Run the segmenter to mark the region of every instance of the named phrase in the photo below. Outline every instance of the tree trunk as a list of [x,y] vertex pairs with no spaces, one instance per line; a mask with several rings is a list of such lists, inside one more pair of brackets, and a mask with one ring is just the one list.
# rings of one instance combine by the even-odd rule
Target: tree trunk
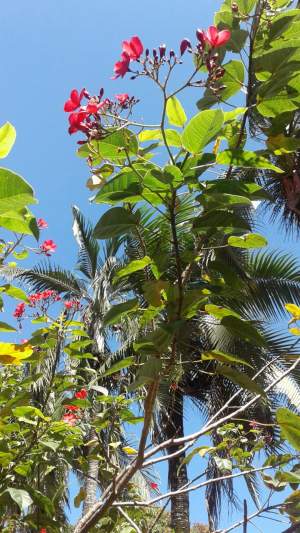
[[[185,493],[171,497],[171,528],[173,528],[175,533],[190,533],[189,506],[189,493]],[[187,467],[184,463],[179,470],[182,461],[185,457],[185,452],[183,454],[174,458],[169,460],[168,465],[169,483],[171,491],[176,491],[188,482]],[[168,431],[169,437],[180,437],[184,435],[183,418],[183,399],[181,395],[177,394],[173,405],[169,412],[169,419],[167,431]],[[169,453],[175,453],[178,449],[176,446],[169,448]]]
[[[97,501],[97,489],[99,488],[98,481],[99,465],[99,461],[92,457],[88,457],[88,468],[87,475],[84,485],[85,497],[83,505],[83,509],[82,516],[86,514]],[[96,439],[96,432],[92,429],[89,436],[89,440]],[[98,443],[96,443],[89,448],[89,455],[93,456],[93,452]]]

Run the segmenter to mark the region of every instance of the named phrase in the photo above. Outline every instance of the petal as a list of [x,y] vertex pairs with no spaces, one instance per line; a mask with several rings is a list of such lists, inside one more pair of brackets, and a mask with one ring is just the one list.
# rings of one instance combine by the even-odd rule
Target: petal
[[71,92],[70,97],[71,100],[77,107],[80,103],[80,99],[78,91],[75,89],[74,88]]
[[131,47],[134,49],[134,50],[136,54],[136,58],[139,58],[143,52],[143,45],[141,41],[138,36],[133,36],[130,42]]
[[218,33],[216,46],[221,46],[225,44],[230,40],[231,36],[231,32],[228,30],[224,30],[219,33]]
[[123,41],[122,46],[123,53],[125,53],[130,57],[131,57],[132,51],[131,46],[129,42],[130,41]]
[[214,26],[210,26],[207,31],[206,34],[206,36],[210,44],[213,46],[216,44],[217,39],[218,35],[218,31],[216,27]]

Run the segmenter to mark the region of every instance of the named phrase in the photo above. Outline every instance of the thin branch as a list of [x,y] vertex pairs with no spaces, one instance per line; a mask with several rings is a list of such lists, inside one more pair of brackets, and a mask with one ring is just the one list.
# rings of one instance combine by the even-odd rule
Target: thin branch
[[142,533],[142,531],[137,525],[128,515],[119,505],[117,508],[120,513],[133,528],[137,533]]

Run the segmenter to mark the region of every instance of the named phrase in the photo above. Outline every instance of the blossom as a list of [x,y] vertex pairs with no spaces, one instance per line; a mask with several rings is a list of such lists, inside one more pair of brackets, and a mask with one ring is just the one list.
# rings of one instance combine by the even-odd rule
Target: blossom
[[81,101],[84,95],[85,90],[83,89],[80,93],[75,89],[73,89],[70,94],[70,99],[65,102],[64,107],[64,111],[66,112],[70,112],[75,110],[80,107]]
[[126,93],[122,94],[115,95],[115,96],[119,103],[122,107],[126,105],[127,104],[129,99],[129,95]]
[[124,77],[126,73],[127,73],[129,69],[130,57],[125,51],[121,55],[121,61],[116,62],[114,66],[114,72],[115,74],[112,79],[116,79],[121,76],[122,77]]
[[218,30],[215,26],[210,26],[206,32],[205,33],[205,41],[214,48],[219,47],[224,45],[229,41],[231,37],[231,33],[229,30],[225,30],[219,31]]
[[79,409],[79,407],[71,404],[67,404],[69,405],[64,405],[64,409],[71,411],[78,411]]
[[154,482],[151,482],[150,485],[151,489],[156,490],[158,489],[158,484]]
[[20,344],[27,344],[29,341],[29,339],[23,338],[25,339],[21,339]]
[[75,393],[75,398],[80,399],[85,399],[87,397],[87,393],[86,388],[85,390],[84,388],[79,391]]
[[65,301],[64,304],[66,308],[66,309],[70,309],[74,308],[75,309],[79,309],[80,305],[80,302],[77,300],[71,300],[69,301]]
[[181,57],[184,54],[187,49],[192,49],[191,42],[187,39],[186,38],[182,40],[180,44],[180,49]]
[[46,528],[41,528],[39,533],[47,533],[47,532]]
[[13,314],[14,317],[17,318],[22,318],[25,312],[25,303],[22,302],[17,305]]
[[67,413],[63,415],[62,420],[68,424],[68,425],[73,426],[77,423],[76,422],[79,418],[78,416],[73,413]]
[[83,122],[87,119],[88,115],[87,111],[78,111],[80,112],[75,112],[70,114],[69,117],[69,125],[70,123],[69,130],[68,129],[70,135],[78,131],[88,132],[88,126]]
[[43,218],[39,218],[37,221],[38,228],[40,229],[44,229],[48,228],[48,224],[47,223]]
[[143,52],[143,45],[141,41],[138,36],[133,36],[130,41],[123,41],[122,46],[123,52],[124,52],[129,56],[130,60],[138,60]]
[[46,240],[40,245],[40,249],[43,254],[44,252],[46,256],[49,256],[56,250],[57,246],[54,242],[53,240],[49,239],[50,240]]

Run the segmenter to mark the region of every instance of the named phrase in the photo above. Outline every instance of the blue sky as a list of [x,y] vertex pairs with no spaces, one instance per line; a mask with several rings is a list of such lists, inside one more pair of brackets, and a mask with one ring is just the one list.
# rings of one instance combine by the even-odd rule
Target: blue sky
[[[23,2],[13,0],[2,3],[0,20],[2,81],[0,87],[0,124],[8,120],[14,124],[17,130],[17,140],[14,148],[4,165],[23,175],[34,187],[39,201],[34,213],[48,221],[49,229],[44,234],[45,238],[52,238],[58,246],[54,261],[66,267],[73,267],[76,256],[76,249],[71,230],[71,205],[76,204],[95,222],[101,214],[100,206],[92,206],[88,201],[90,194],[85,185],[88,175],[86,164],[75,155],[77,137],[67,135],[67,117],[62,109],[71,89],[86,87],[92,93],[98,93],[100,87],[104,87],[106,97],[125,92],[134,95],[142,101],[136,108],[136,119],[155,121],[154,115],[159,116],[159,102],[156,90],[145,80],[132,82],[127,78],[114,81],[110,79],[112,75],[114,62],[119,59],[122,40],[137,34],[150,49],[164,42],[170,48],[177,49],[182,38],[187,37],[194,38],[196,28],[209,26],[213,20],[213,13],[221,4],[221,0],[178,0],[122,1],[92,0],[86,2],[72,0],[27,0]],[[205,520],[205,509],[200,507],[201,497],[193,496],[192,501],[192,516],[194,520]],[[198,95],[194,93],[184,98],[184,102],[189,117],[196,112],[195,100]],[[266,229],[272,246],[277,246],[278,231]],[[294,251],[295,243],[285,241],[285,248]],[[274,523],[263,531],[280,531]],[[193,424],[198,423],[195,413],[192,419]],[[191,58],[187,56],[185,62],[190,63]]]

